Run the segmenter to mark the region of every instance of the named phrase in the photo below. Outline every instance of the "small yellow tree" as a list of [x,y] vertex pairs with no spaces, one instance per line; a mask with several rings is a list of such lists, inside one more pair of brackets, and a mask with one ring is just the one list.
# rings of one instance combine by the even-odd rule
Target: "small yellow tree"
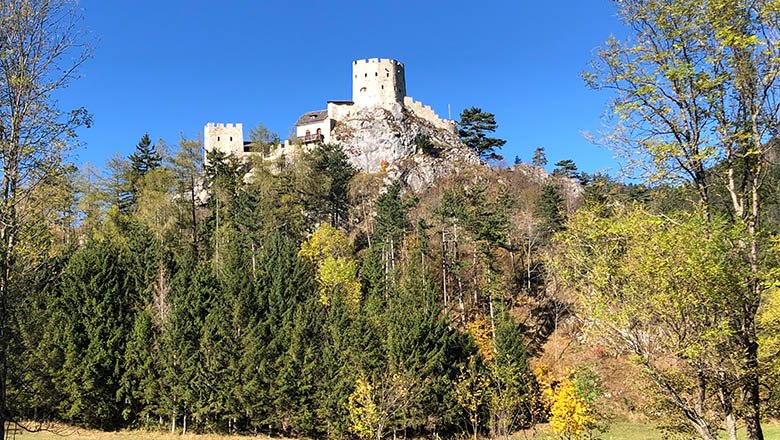
[[567,378],[562,380],[552,394],[553,399],[550,409],[551,416],[549,422],[551,431],[566,439],[575,439],[580,438],[589,431],[595,420],[591,406],[578,393],[573,381]]
[[368,380],[363,377],[359,377],[356,382],[355,389],[348,399],[347,407],[351,421],[350,429],[355,435],[362,439],[368,439],[372,438],[377,430],[377,426],[380,421],[379,409],[374,401],[374,391],[372,386]]
[[455,397],[460,406],[468,412],[473,431],[473,438],[476,440],[479,429],[480,420],[479,415],[483,406],[486,402],[490,384],[490,380],[483,370],[477,357],[473,355],[469,357],[466,367],[461,367],[460,373],[454,388],[455,393]]
[[478,315],[471,322],[466,323],[467,330],[474,340],[479,354],[485,363],[489,363],[493,361],[494,357],[494,344],[492,331],[488,323],[482,315]]
[[316,230],[308,240],[302,243],[299,256],[310,260],[317,265],[317,279],[319,287],[320,302],[325,305],[329,305],[334,294],[341,295],[345,304],[352,309],[357,308],[360,302],[361,286],[357,278],[357,264],[351,253],[352,248],[348,237],[341,231],[326,223]]

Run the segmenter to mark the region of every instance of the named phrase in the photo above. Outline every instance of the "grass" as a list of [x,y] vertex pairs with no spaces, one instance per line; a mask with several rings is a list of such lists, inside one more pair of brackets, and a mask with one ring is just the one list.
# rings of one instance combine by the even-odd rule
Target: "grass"
[[[654,425],[641,423],[617,422],[611,425],[609,431],[596,437],[603,440],[662,440],[665,438],[661,432],[656,429]],[[765,440],[780,440],[780,422],[766,422],[762,424]],[[514,440],[528,439],[529,440],[557,440],[559,437],[539,431],[533,436],[527,435],[514,436]],[[740,439],[744,439],[744,429],[737,433]],[[727,436],[724,431],[720,437],[726,440]]]
[[[102,432],[65,427],[58,427],[54,430],[33,433],[21,432],[16,435],[16,440],[187,440],[230,440],[249,439],[262,440],[271,438],[264,436],[234,436],[207,434],[182,436],[177,434],[141,431]],[[596,437],[605,440],[662,440],[664,436],[650,424],[619,422],[613,424],[608,432]],[[550,440],[559,438],[544,432],[544,426],[534,432],[529,431],[515,434],[511,439],[515,440]],[[780,439],[780,422],[771,422],[763,424],[765,440]],[[744,439],[744,432],[740,432],[740,439]],[[14,439],[11,435],[8,439]],[[725,433],[722,438],[726,438]]]

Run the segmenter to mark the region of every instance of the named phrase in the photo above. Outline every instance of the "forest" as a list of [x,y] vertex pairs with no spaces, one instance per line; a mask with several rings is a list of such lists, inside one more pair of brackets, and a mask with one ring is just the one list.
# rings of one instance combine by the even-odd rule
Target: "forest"
[[[419,136],[416,154],[429,155],[442,148],[468,148],[483,161],[464,165],[419,192],[385,173],[361,173],[338,144],[320,144],[268,161],[261,153],[246,161],[214,151],[204,155],[202,140],[182,137],[174,146],[141,133],[132,155],[116,155],[102,168],[75,164],[70,157],[78,129],[93,123],[87,109],[61,110],[55,97],[90,55],[78,42],[78,9],[72,1],[17,0],[0,3],[0,439],[5,437],[6,422],[34,430],[53,422],[109,431],[123,429],[322,438],[501,438],[542,424],[562,439],[595,438],[615,419],[632,418],[655,424],[670,437],[735,440],[739,429],[751,440],[764,439],[762,424],[780,415],[780,269],[780,180],[778,131],[780,56],[780,0],[620,0],[613,3],[633,34],[627,40],[607,39],[583,74],[587,87],[610,93],[606,132],[593,137],[624,159],[626,176],[581,172],[572,160],[562,159],[549,168],[543,147],[507,165],[499,153],[506,141],[493,137],[496,116],[475,107],[463,111],[458,127],[462,145],[436,146]],[[255,148],[265,152],[278,137],[260,125],[250,133]]]

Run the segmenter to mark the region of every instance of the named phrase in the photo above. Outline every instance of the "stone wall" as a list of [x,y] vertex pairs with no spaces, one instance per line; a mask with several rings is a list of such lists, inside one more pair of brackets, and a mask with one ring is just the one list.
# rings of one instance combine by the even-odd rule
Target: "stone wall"
[[380,106],[392,103],[401,103],[406,92],[404,65],[396,60],[388,59],[373,58],[353,61],[353,99],[355,106],[361,107]]
[[406,96],[403,101],[404,106],[416,116],[430,123],[436,127],[454,133],[458,130],[454,121],[440,118],[429,105],[424,105],[420,102],[415,100],[411,97]]
[[345,102],[328,102],[327,107],[328,117],[337,121],[342,119],[351,113],[350,112],[354,109],[354,104]]
[[243,148],[244,139],[243,136],[243,127],[241,123],[221,123],[217,124],[210,122],[205,125],[204,130],[204,147],[206,152],[217,150],[221,151],[228,155],[232,155],[236,157],[242,157],[244,153]]

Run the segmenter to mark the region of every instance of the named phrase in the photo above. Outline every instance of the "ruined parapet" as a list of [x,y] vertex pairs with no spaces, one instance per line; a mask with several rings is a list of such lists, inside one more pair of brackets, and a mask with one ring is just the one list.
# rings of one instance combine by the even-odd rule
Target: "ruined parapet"
[[392,59],[372,58],[353,61],[353,99],[354,105],[359,107],[384,106],[394,103],[402,103],[406,92],[404,64]]
[[428,122],[437,128],[446,130],[452,133],[457,133],[457,126],[455,121],[441,118],[437,115],[429,105],[424,105],[420,102],[415,100],[411,97],[406,96],[403,100],[404,107],[418,117]]

